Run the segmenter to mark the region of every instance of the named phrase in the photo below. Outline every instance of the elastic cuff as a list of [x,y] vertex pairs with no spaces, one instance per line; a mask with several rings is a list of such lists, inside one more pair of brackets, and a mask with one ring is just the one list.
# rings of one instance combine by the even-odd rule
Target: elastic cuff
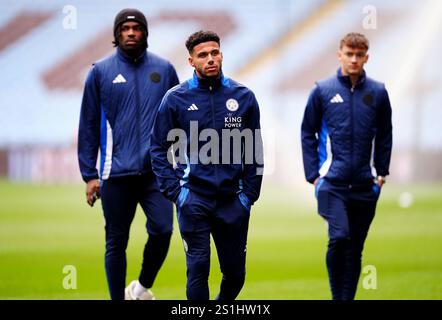
[[83,177],[83,181],[86,183],[90,182],[88,181],[99,179],[99,176],[97,175],[95,176],[91,176]]

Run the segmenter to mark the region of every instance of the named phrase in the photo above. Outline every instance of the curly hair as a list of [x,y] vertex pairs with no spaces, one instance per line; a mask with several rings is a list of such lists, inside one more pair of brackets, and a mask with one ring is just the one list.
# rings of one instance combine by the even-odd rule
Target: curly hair
[[200,30],[190,35],[185,44],[188,51],[191,54],[195,46],[196,46],[201,43],[212,41],[216,42],[219,46],[220,44],[220,39],[218,35],[215,32],[211,31],[206,31]]

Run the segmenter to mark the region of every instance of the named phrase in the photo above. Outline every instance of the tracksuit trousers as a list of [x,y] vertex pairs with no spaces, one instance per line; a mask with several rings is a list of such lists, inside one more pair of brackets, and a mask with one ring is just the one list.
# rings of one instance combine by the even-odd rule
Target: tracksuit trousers
[[316,186],[316,194],[318,202],[318,212],[328,223],[328,235],[329,239],[326,257],[326,261],[333,300],[350,300],[354,299],[361,270],[361,262],[364,243],[371,223],[374,217],[376,206],[380,191],[378,184],[360,186],[342,185],[338,185],[331,182],[325,178],[321,178]]
[[160,192],[153,174],[142,175],[113,178],[102,181],[101,190],[101,198],[105,221],[106,248],[105,259],[105,266],[110,295],[112,300],[123,300],[126,276],[126,250],[129,238],[130,227],[135,214],[137,205],[140,204],[147,218],[146,227],[148,235],[148,240],[144,248],[142,268],[138,280],[146,288],[152,287],[156,276],[167,255],[173,227],[173,210],[172,203],[165,198]]
[[237,297],[243,286],[245,280],[246,248],[248,228],[250,213],[250,206],[244,198],[244,194],[234,195],[229,197],[211,198],[198,194],[188,189],[181,192],[177,206],[178,222],[186,255],[187,273],[187,281],[186,292],[188,300],[209,300],[209,294],[208,282],[210,267],[210,235],[212,235],[216,248],[222,274],[222,279],[217,300],[233,300]]

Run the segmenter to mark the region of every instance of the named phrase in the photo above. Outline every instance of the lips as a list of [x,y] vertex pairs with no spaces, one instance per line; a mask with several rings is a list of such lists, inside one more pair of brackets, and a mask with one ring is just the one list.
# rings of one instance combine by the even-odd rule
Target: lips
[[219,69],[215,66],[211,67],[213,66],[209,67],[207,67],[206,70],[208,72],[216,71]]

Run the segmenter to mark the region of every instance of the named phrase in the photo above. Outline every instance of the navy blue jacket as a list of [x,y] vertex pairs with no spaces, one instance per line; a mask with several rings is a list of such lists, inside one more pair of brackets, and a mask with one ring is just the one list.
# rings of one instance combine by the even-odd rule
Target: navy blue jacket
[[[149,155],[150,141],[150,134],[158,107],[165,93],[171,88],[179,83],[175,69],[169,62],[146,50],[139,58],[134,59],[126,55],[121,49],[117,48],[116,52],[110,56],[94,64],[87,77],[82,101],[78,137],[78,156],[81,173],[85,182],[99,177],[103,180],[113,177],[133,175],[151,172]],[[100,149],[100,174],[98,174],[96,167],[98,152]]]
[[[194,72],[193,78],[168,91],[161,103],[152,133],[151,152],[152,168],[157,178],[160,189],[166,197],[175,202],[181,190],[182,185],[197,193],[211,197],[221,197],[243,192],[251,204],[258,199],[260,191],[262,179],[263,162],[259,107],[253,92],[244,86],[222,75],[218,80],[199,79]],[[178,159],[175,168],[167,158],[167,153],[172,143],[167,137],[171,129],[182,129],[188,139],[181,146],[185,151],[185,159]],[[198,156],[211,139],[201,141],[201,134],[204,129],[214,129],[219,137],[219,153],[215,160],[204,164]],[[244,131],[248,129],[254,133],[253,141],[249,141],[247,147],[243,141],[240,146],[222,144],[221,140],[223,129]],[[253,147],[253,159],[246,162],[242,153],[248,147]],[[230,150],[231,160],[222,162],[222,146]],[[198,136],[191,137],[191,121],[198,121],[197,130]],[[191,138],[194,142],[199,138],[198,148],[191,148]],[[239,152],[241,159],[235,162],[232,158],[235,152]]]
[[317,82],[309,97],[302,124],[301,133],[304,167],[306,179],[312,184],[320,175],[335,183],[361,185],[373,183],[374,176],[385,176],[389,174],[389,167],[392,145],[392,133],[391,110],[388,94],[383,84],[367,77],[363,72],[353,89],[348,76],[343,76],[339,68],[337,75]]

